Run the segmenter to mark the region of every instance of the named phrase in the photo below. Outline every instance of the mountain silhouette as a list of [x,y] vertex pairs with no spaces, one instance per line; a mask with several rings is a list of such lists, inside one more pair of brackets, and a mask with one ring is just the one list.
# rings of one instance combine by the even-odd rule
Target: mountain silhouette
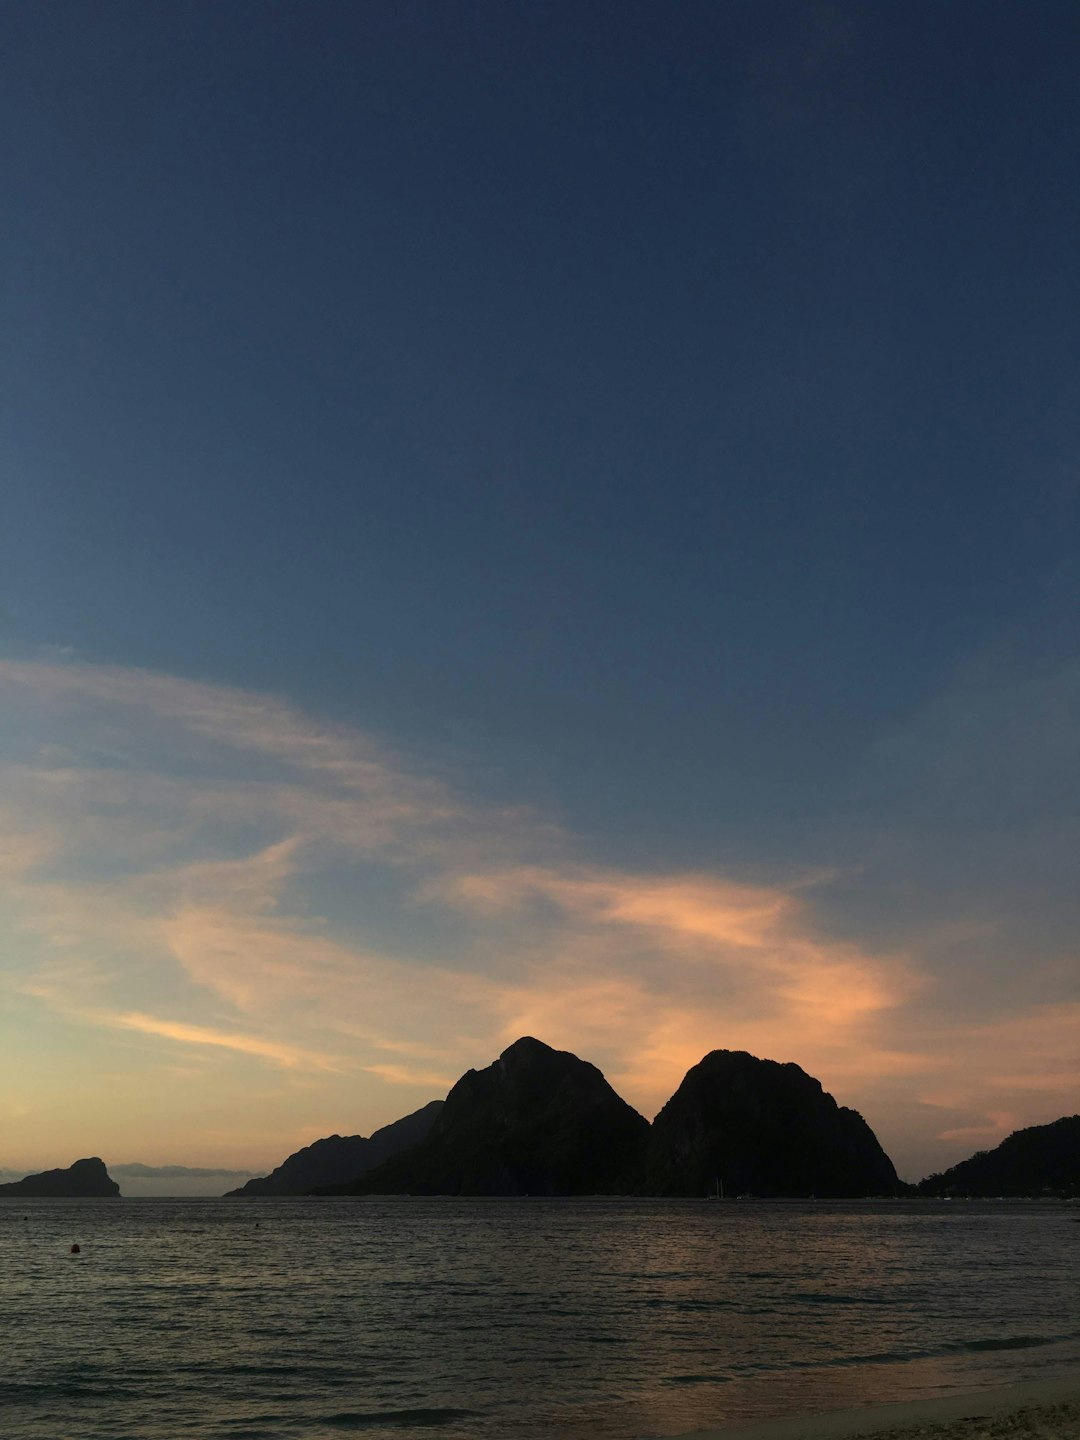
[[1072,1115],[1047,1124],[1029,1127],[1013,1132],[993,1150],[979,1152],[942,1173],[929,1176],[918,1184],[918,1193],[923,1196],[998,1197],[1036,1196],[1046,1193],[1068,1197],[1080,1196],[1080,1115]]
[[760,1059],[745,1052],[716,1049],[690,1069],[678,1089],[656,1117],[651,1128],[646,1176],[648,1194],[701,1197],[721,1185],[727,1196],[749,1193],[761,1197],[853,1197],[899,1193],[904,1188],[870,1127],[856,1111],[839,1106],[817,1081],[795,1064]]
[[434,1100],[420,1109],[374,1132],[370,1137],[333,1135],[316,1141],[289,1156],[269,1176],[252,1178],[239,1188],[226,1192],[229,1197],[251,1197],[301,1195],[320,1187],[351,1181],[403,1150],[416,1145],[427,1135],[443,1106],[444,1101]]
[[17,1181],[0,1185],[0,1197],[47,1198],[108,1198],[120,1196],[119,1186],[110,1177],[103,1161],[97,1157],[79,1159],[66,1169],[59,1168],[31,1175]]
[[426,1139],[345,1186],[333,1186],[328,1193],[398,1193],[472,1195],[573,1195],[626,1192],[640,1169],[649,1123],[617,1095],[597,1068],[568,1052],[555,1050],[529,1036],[510,1045],[486,1070],[469,1070],[454,1086]]

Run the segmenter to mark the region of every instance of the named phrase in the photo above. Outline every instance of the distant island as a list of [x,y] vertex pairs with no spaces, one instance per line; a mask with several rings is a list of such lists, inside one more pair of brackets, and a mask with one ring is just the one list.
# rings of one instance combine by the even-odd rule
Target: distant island
[[98,1156],[78,1160],[66,1169],[55,1169],[31,1175],[17,1181],[0,1185],[0,1197],[23,1198],[111,1198],[120,1196],[120,1186],[112,1180],[103,1161]]
[[1014,1132],[992,1150],[980,1152],[941,1173],[931,1175],[919,1183],[917,1191],[920,1196],[958,1198],[1030,1197],[1044,1195],[1062,1198],[1080,1198],[1080,1115],[1072,1115],[1047,1124],[1029,1127]]

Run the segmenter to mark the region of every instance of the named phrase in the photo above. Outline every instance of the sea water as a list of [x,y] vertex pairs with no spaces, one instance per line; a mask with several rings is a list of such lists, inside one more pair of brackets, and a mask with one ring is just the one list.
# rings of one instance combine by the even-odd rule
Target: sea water
[[6,1440],[338,1440],[351,1433],[378,1440],[422,1430],[455,1440],[522,1440],[549,1435],[578,1440],[629,1440],[788,1414],[904,1399],[1068,1372],[1080,1363],[1080,1227],[1065,1206],[1006,1204],[794,1204],[718,1201],[367,1199],[0,1201],[0,1435]]

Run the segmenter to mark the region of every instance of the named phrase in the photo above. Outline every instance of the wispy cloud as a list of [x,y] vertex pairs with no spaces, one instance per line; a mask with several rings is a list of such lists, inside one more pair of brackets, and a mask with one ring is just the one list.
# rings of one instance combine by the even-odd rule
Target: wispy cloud
[[[594,1058],[640,1110],[654,1112],[689,1066],[718,1045],[799,1062],[860,1109],[879,1109],[886,1126],[945,1136],[955,1146],[1007,1114],[1041,1115],[1076,1080],[1076,1047],[1059,1001],[1065,970],[1040,1002],[966,1014],[948,995],[950,970],[934,954],[975,954],[995,927],[982,918],[938,916],[878,944],[836,926],[835,897],[867,882],[852,870],[787,866],[766,882],[715,872],[633,871],[598,863],[543,815],[482,803],[361,733],[315,721],[282,700],[156,674],[74,663],[0,662],[0,691],[27,723],[10,729],[0,804],[0,878],[10,955],[0,985],[62,1024],[157,1045],[163,1066],[190,1055],[195,1086],[222,1087],[215,1065],[240,1063],[284,1077],[294,1109],[309,1096],[311,1119],[290,1118],[320,1134],[317,1107],[356,1106],[352,1129],[394,1118],[400,1086],[425,1099],[523,1032]],[[237,1109],[283,1104],[281,1091],[230,1072]],[[925,738],[892,749],[910,757]]]
[[332,1070],[340,1068],[341,1063],[330,1057],[293,1046],[286,1046],[249,1035],[171,1021],[133,1012],[99,1017],[104,1023],[188,1045],[218,1047],[245,1055],[254,1056],[288,1068],[300,1067],[316,1070]]
[[816,933],[811,883],[801,879],[787,886],[734,884],[708,875],[657,876],[580,867],[569,869],[531,867],[449,877],[446,898],[487,913],[513,911],[549,929],[553,962],[523,985],[507,989],[510,1030],[532,1019],[583,1035],[609,1052],[625,1052],[619,1068],[623,1081],[655,1106],[670,1092],[671,1079],[717,1044],[775,1053],[831,1069],[840,1056],[858,1051],[860,1072],[918,1068],[917,1058],[891,1053],[882,1039],[882,1017],[909,1002],[927,983],[902,957],[873,957],[852,944],[826,940]]
[[987,1124],[958,1127],[942,1131],[938,1138],[943,1141],[978,1142],[985,1142],[988,1147],[998,1142],[1018,1125],[1017,1115],[1009,1112],[994,1112],[988,1118]]

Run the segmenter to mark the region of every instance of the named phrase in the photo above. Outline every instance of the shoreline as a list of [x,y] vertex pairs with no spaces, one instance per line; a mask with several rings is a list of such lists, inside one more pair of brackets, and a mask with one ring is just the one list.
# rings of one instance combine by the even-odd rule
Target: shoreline
[[673,1440],[1015,1440],[1077,1440],[1080,1435],[1080,1371],[1065,1377],[1019,1382],[969,1392],[823,1413],[695,1430]]

